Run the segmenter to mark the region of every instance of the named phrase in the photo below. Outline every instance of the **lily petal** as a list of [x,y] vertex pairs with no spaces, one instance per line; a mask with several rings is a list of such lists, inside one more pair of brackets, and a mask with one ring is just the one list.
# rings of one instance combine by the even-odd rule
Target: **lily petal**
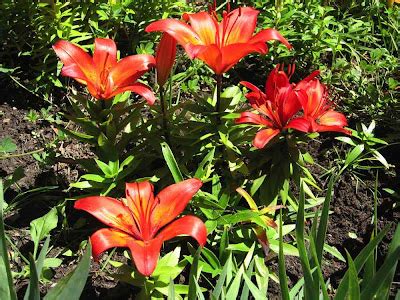
[[290,128],[295,129],[299,131],[307,133],[312,131],[311,128],[311,126],[309,120],[305,117],[297,117],[299,118],[295,118],[290,121],[285,128]]
[[198,46],[188,45],[189,46],[185,48],[188,53],[192,53],[193,57],[195,57],[203,61],[217,74],[222,74],[223,69],[221,64],[222,60],[222,56],[221,51],[216,45],[202,46],[203,45]]
[[217,27],[216,21],[206,12],[197,12],[199,13],[189,14],[187,13],[183,14],[183,20],[190,22],[190,25],[200,39],[202,44],[205,45],[216,44],[215,39],[216,35]]
[[207,240],[207,230],[205,225],[202,220],[195,216],[187,215],[176,220],[170,224],[165,227],[157,236],[158,239],[165,241],[173,238],[180,235],[185,235],[193,237],[201,245],[199,246],[204,246]]
[[142,54],[137,54],[126,57],[120,60],[114,68],[113,67],[109,74],[110,85],[113,91],[118,88],[122,88],[129,85],[133,84],[143,73],[147,71],[152,67],[156,65],[155,59],[152,55]]
[[261,130],[256,134],[256,135],[253,141],[253,144],[255,148],[261,149],[265,147],[274,137],[280,133],[280,130],[278,129],[269,128]]
[[251,53],[255,52],[265,54],[267,50],[267,46],[263,43],[240,43],[235,44],[231,44],[226,46],[221,49],[222,59],[222,66],[221,73],[225,73],[237,63],[241,59]]
[[146,27],[145,32],[151,32],[158,31],[165,32],[169,34],[176,39],[176,40],[182,47],[189,43],[194,45],[201,44],[201,39],[193,29],[187,24],[183,22],[177,20],[171,19],[166,19],[162,20],[159,20],[152,23]]
[[237,43],[246,43],[250,40],[253,35],[254,31],[256,27],[257,18],[259,11],[251,7],[241,7],[234,10],[225,16],[220,24],[219,29],[219,33],[221,38],[225,39],[221,41],[221,45],[227,45]]
[[269,28],[271,29],[266,29],[262,30],[252,37],[250,40],[251,43],[264,42],[264,43],[268,41],[275,40],[279,41],[280,42],[285,45],[288,49],[292,49],[292,47],[288,41],[277,31],[277,30]]
[[162,240],[157,238],[147,241],[135,240],[131,240],[129,244],[130,251],[136,267],[139,272],[145,276],[150,276],[153,272],[156,267],[162,244]]
[[263,117],[261,115],[250,112],[242,112],[240,118],[237,118],[235,121],[236,124],[249,123],[253,124],[262,125],[269,127],[273,127],[273,124],[269,121]]
[[156,231],[176,218],[184,209],[188,203],[201,187],[203,183],[198,179],[194,178],[178,182],[180,183],[173,184],[163,189],[156,197],[156,201],[158,204],[155,208],[152,215],[152,223]]
[[96,82],[96,73],[92,58],[89,54],[79,47],[69,42],[64,40],[60,40],[53,45],[53,48],[57,55],[61,60],[63,62],[64,66],[62,70],[62,75],[65,76],[75,78],[79,80],[90,81]]
[[76,209],[83,210],[89,213],[95,217],[100,221],[109,226],[120,230],[129,234],[134,234],[138,239],[139,235],[139,232],[135,224],[130,212],[126,206],[120,201],[116,199],[108,197],[98,196],[91,196],[84,198],[80,199],[75,202],[74,207]]
[[98,260],[100,255],[105,251],[111,248],[117,247],[128,248],[129,243],[134,240],[133,237],[126,233],[116,229],[108,228],[104,228],[99,230],[92,234],[90,238],[93,249],[92,253],[94,258],[94,260]]
[[117,63],[117,50],[115,42],[111,39],[101,38],[96,38],[95,43],[93,55],[93,61],[95,65],[98,74],[103,74],[101,73],[107,74]]
[[126,205],[130,210],[136,221],[140,230],[142,240],[148,240],[152,238],[152,229],[150,219],[153,211],[155,207],[156,203],[154,199],[154,187],[149,181],[140,182],[126,183]]
[[319,122],[320,125],[327,126],[336,126],[343,127],[348,125],[346,117],[343,114],[333,110],[329,110],[324,113],[318,118]]
[[153,105],[155,103],[156,99],[154,94],[150,87],[144,84],[137,82],[136,83],[114,90],[114,92],[110,94],[109,98],[110,98],[118,94],[122,93],[126,91],[131,91],[141,96],[146,100],[149,105]]

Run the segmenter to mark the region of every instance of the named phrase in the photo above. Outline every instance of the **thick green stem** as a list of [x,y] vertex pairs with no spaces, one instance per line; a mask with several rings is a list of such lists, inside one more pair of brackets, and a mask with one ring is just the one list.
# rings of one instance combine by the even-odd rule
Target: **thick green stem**
[[164,134],[166,141],[170,146],[170,138],[168,126],[167,116],[166,105],[166,101],[163,87],[160,87],[160,98],[162,115],[162,119]]
[[221,74],[217,74],[216,77],[217,94],[216,111],[218,115],[217,116],[217,124],[220,125],[221,123],[221,115],[220,117],[221,109],[221,101],[222,83],[222,76]]

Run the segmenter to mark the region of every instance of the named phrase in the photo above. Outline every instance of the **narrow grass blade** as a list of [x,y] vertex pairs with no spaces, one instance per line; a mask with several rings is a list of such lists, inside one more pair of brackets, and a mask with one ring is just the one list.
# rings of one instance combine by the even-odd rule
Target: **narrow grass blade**
[[214,289],[212,293],[212,297],[214,297],[214,299],[218,299],[221,294],[223,288],[227,273],[228,268],[228,264],[231,264],[232,262],[229,255],[229,257],[228,260],[226,262],[218,279]]
[[[9,299],[13,300],[17,299],[13,283],[13,279],[9,262],[6,240],[6,235],[4,225],[3,206],[4,198],[3,187],[3,183],[0,179],[0,258],[3,262],[3,266],[6,274],[1,274],[1,279],[4,280],[7,276],[8,285],[8,289]],[[5,284],[4,289],[5,291]]]
[[[385,282],[382,286],[377,297],[377,299],[388,299],[388,296],[390,291],[390,287],[392,283],[393,279],[395,275],[396,269],[398,262],[396,262],[395,265],[392,269]],[[396,230],[394,234],[391,242],[389,246],[388,255],[392,254],[399,246],[400,248],[400,224],[398,224]]]
[[24,298],[24,300],[40,300],[39,281],[38,274],[33,256],[30,253],[29,258],[30,265],[29,263],[30,273],[30,278],[29,285],[26,291]]
[[168,296],[167,300],[175,300],[175,289],[173,280],[171,278],[168,290]]
[[[390,228],[390,223],[372,240],[364,247],[354,261],[354,264],[358,273],[359,273],[370,255],[372,254],[374,250],[384,237],[387,233]],[[344,300],[348,289],[348,280],[349,272],[347,271],[341,281],[336,292],[334,299],[337,300]]]
[[300,192],[298,212],[296,224],[296,240],[299,252],[300,259],[304,276],[305,282],[305,298],[310,299],[319,299],[319,292],[317,287],[314,282],[310,266],[306,248],[304,240],[304,225],[305,221],[304,214],[305,196],[302,181],[300,184]]
[[[312,237],[310,239],[310,252],[311,252],[314,263],[317,269],[315,272],[316,276],[314,276],[316,284],[315,285],[321,286],[323,299],[325,300],[329,300],[330,299],[328,294],[327,289],[323,276],[320,264],[319,264],[316,251],[315,243]],[[318,280],[320,282],[317,284]]]
[[361,293],[361,299],[374,299],[374,296],[378,293],[380,288],[381,288],[388,278],[396,268],[398,260],[400,259],[400,245],[396,250],[387,256],[382,266],[376,273],[374,277],[371,281],[369,285],[365,287]]
[[321,217],[320,218],[319,225],[315,242],[316,242],[316,251],[318,262],[321,265],[323,251],[325,240],[327,230],[329,213],[330,204],[332,199],[333,193],[333,188],[335,181],[335,174],[332,174],[330,179],[326,193],[325,200],[322,209]]
[[[37,263],[33,262],[33,267],[31,261],[29,261],[31,276],[26,293],[24,299],[33,299],[28,295],[35,295],[36,289],[37,287],[37,291],[39,291],[39,285],[38,287],[39,282],[35,279],[40,279],[44,262],[48,249],[50,241],[50,237],[49,235],[46,239],[44,244],[39,254],[38,258],[36,262]],[[31,268],[34,267],[37,275],[36,276],[37,278],[32,277],[32,272],[34,272],[35,271]],[[34,286],[31,285],[36,285],[36,287]]]
[[289,294],[288,284],[286,272],[285,260],[283,252],[283,243],[282,226],[283,228],[282,219],[282,209],[280,209],[279,228],[279,255],[278,259],[279,267],[279,280],[281,292],[281,296],[283,300],[288,300],[290,299]]
[[200,256],[201,248],[199,247],[196,252],[190,269],[189,278],[189,284],[188,299],[191,300],[193,299],[194,300],[196,299],[197,291],[196,282],[197,284],[197,279],[199,256]]
[[358,278],[358,273],[353,260],[348,252],[346,251],[348,263],[349,268],[348,269],[349,274],[348,279],[349,289],[347,295],[347,299],[350,300],[360,300],[360,288]]
[[177,182],[183,181],[183,177],[181,172],[176,161],[172,152],[168,144],[164,142],[161,145],[163,155],[169,169],[176,183]]

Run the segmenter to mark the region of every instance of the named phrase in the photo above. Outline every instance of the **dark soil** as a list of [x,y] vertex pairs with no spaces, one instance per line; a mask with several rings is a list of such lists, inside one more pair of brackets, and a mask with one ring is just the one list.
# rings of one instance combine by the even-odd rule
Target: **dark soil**
[[[57,163],[50,168],[40,164],[30,155],[0,160],[0,177],[10,176],[18,166],[23,168],[25,177],[18,182],[18,186],[14,186],[6,193],[6,199],[10,199],[18,193],[35,187],[50,186],[58,186],[54,191],[41,193],[39,197],[28,198],[26,204],[7,214],[6,222],[10,236],[23,255],[27,255],[33,249],[29,237],[29,224],[31,220],[41,216],[57,203],[70,196],[65,190],[71,182],[78,178],[80,169],[66,164]],[[371,224],[374,204],[373,200],[374,174],[369,173],[361,174],[362,182],[357,183],[352,173],[347,172],[335,187],[335,195],[332,201],[327,238],[327,242],[338,249],[345,256],[346,249],[354,258],[369,241],[373,228]],[[0,125],[0,138],[11,137],[18,147],[17,153],[25,153],[46,147],[46,143],[55,139],[56,131],[49,123],[43,120],[32,123],[26,120],[27,108],[17,108],[5,103],[0,105],[1,118]],[[125,284],[116,282],[100,269],[99,264],[93,264],[82,299],[129,299],[133,293],[132,288]],[[378,226],[380,230],[387,224],[392,224],[391,231],[381,244],[378,251],[379,263],[383,261],[390,240],[400,216],[400,211],[392,209],[393,201],[381,189],[385,187],[396,189],[395,185],[399,178],[394,174],[388,174],[382,171],[379,175],[379,193]],[[335,157],[331,147],[336,143],[332,136],[327,135],[323,143],[313,143],[307,148],[320,165],[329,167]],[[80,233],[81,239],[64,230],[55,235],[53,255],[59,255],[69,249],[77,250],[80,241],[85,239],[90,233],[85,231]],[[333,286],[337,286],[347,267],[345,263],[341,262],[327,254],[323,268],[324,276],[330,279]],[[84,158],[91,155],[90,150],[78,143],[62,142],[57,145],[57,151],[67,158]],[[301,267],[298,259],[294,257],[287,257],[286,264],[290,287],[302,276]],[[77,257],[63,257],[63,264],[54,270],[53,283],[63,277],[73,269],[77,262]],[[397,169],[400,165],[398,154],[400,150],[393,147],[385,150],[385,156]],[[276,300],[279,296],[279,286],[270,281],[269,290],[269,297]],[[67,205],[67,209],[70,216],[68,221],[71,226],[81,217]],[[17,283],[19,296],[23,296],[27,285],[27,280],[21,278]],[[13,261],[13,271],[21,271],[22,261]],[[321,169],[311,166],[314,175],[321,174]],[[325,185],[326,178],[318,179],[321,187]],[[268,263],[277,271],[277,261]],[[117,252],[113,258],[118,261],[121,257]],[[44,294],[51,284],[43,285]],[[396,274],[395,283],[400,281],[399,273]],[[350,233],[357,233],[357,238],[351,237]],[[96,226],[96,222],[89,227]],[[400,170],[395,169],[398,175]]]

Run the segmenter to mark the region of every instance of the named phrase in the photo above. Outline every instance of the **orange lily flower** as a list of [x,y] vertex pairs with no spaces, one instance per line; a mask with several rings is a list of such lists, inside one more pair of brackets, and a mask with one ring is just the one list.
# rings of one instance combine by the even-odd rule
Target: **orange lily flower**
[[280,70],[279,64],[270,74],[267,79],[265,87],[265,93],[249,82],[242,81],[240,83],[252,91],[245,95],[253,108],[259,112],[259,114],[248,112],[242,112],[240,118],[236,119],[237,124],[247,123],[259,125],[266,128],[259,131],[256,135],[253,141],[253,145],[259,149],[263,148],[276,136],[282,131],[293,126],[291,118],[298,113],[301,108],[296,91],[294,89],[294,85],[290,84],[289,79],[293,69],[289,67],[289,76],[282,70]]
[[175,39],[168,34],[164,33],[158,45],[155,58],[156,60],[157,82],[159,86],[163,86],[167,81],[175,61],[176,53],[176,43]]
[[253,35],[256,26],[258,11],[250,7],[241,7],[230,12],[225,11],[221,22],[218,22],[215,6],[210,12],[202,12],[191,14],[184,14],[183,19],[190,24],[174,19],[169,19],[159,20],[152,23],[146,28],[147,32],[159,31],[168,33],[184,48],[191,59],[197,58],[203,61],[218,75],[225,73],[237,63],[242,58],[251,53],[255,52],[265,54],[269,51],[266,42],[272,40],[277,40],[283,43],[286,47],[291,48],[291,46],[283,36],[276,29],[265,29]]
[[296,85],[296,90],[302,91],[298,93],[298,99],[302,106],[304,112],[304,116],[296,118],[291,121],[291,127],[300,131],[309,133],[314,132],[328,132],[326,131],[338,132],[351,135],[351,131],[343,128],[348,125],[346,117],[342,113],[332,110],[332,104],[328,99],[326,86],[319,81],[316,77],[319,73],[319,71],[315,71]]
[[117,61],[117,51],[115,42],[110,39],[96,38],[94,48],[93,57],[79,47],[67,41],[63,40],[59,41],[52,47],[64,65],[61,72],[62,75],[73,78],[80,83],[86,85],[91,95],[98,99],[109,99],[120,93],[127,91],[135,92],[147,100],[148,104],[152,105],[155,101],[155,96],[148,86],[136,81],[153,66],[155,65],[155,60],[153,56],[149,55],[132,55]]
[[104,228],[97,231],[90,238],[93,248],[93,255],[96,261],[102,252],[114,247],[122,247],[130,249],[137,270],[143,275],[148,276],[152,274],[156,266],[160,251],[163,242],[179,235],[190,235],[202,246],[206,244],[207,234],[205,225],[199,218],[189,215],[174,220],[184,209],[190,200],[203,184],[199,179],[189,179],[169,186],[164,189],[154,198],[154,186],[148,182],[126,183],[126,198],[121,201],[110,197],[94,196],[83,198],[75,202],[74,208],[86,211],[111,228]]

